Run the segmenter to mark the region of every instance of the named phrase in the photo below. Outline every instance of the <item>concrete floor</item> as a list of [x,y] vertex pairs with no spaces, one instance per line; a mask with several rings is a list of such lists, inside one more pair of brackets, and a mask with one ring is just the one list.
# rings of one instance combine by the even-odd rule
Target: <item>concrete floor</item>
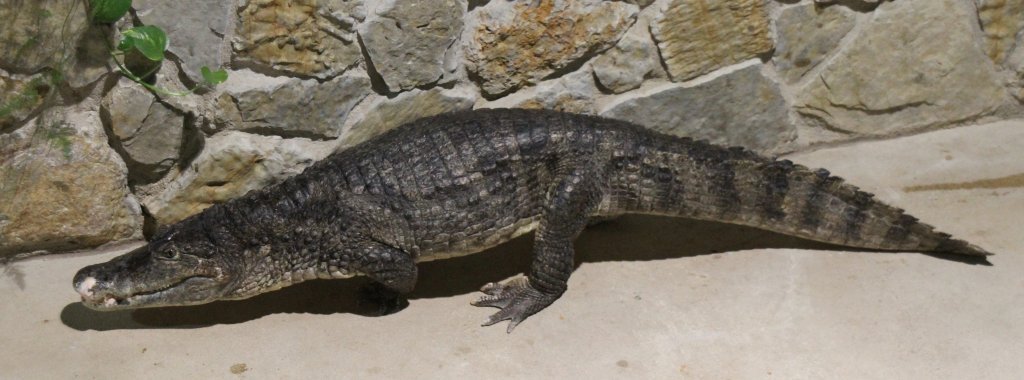
[[422,264],[420,285],[406,310],[386,317],[365,317],[353,299],[361,280],[313,281],[247,300],[191,307],[103,313],[83,308],[69,281],[78,267],[108,259],[126,248],[17,261],[0,275],[0,378],[178,379],[183,378],[581,378],[817,379],[822,378],[893,379],[1015,379],[1024,373],[1024,209],[1024,121],[960,128],[893,140],[861,143],[791,157],[810,166],[823,166],[936,226],[997,253],[990,267],[964,264],[917,254],[847,252],[770,233],[728,225],[661,218],[629,217],[591,228],[578,240],[579,266],[564,297],[507,336],[504,325],[487,328],[477,326],[494,310],[470,307],[479,285],[509,277],[527,268],[530,242],[523,238],[479,255]]

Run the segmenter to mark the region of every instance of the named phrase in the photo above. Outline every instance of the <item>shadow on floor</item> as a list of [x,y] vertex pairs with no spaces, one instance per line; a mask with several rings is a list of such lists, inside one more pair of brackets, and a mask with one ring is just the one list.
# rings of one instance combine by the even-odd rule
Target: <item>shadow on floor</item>
[[[576,242],[577,266],[591,262],[622,261],[643,261],[673,259],[712,253],[763,248],[791,248],[821,250],[838,249],[833,246],[737,225],[653,216],[626,216],[588,228]],[[62,310],[61,319],[64,324],[76,330],[97,330],[175,328],[194,328],[222,324],[240,323],[278,313],[299,313],[322,314],[349,313],[367,316],[372,314],[371,310],[356,303],[358,290],[368,282],[364,277],[344,280],[313,280],[245,300],[217,302],[196,306],[98,312],[87,308],[80,303],[69,304]],[[413,299],[445,297],[476,292],[484,283],[499,281],[529,269],[532,235],[528,235],[481,253],[457,258],[421,263],[417,288],[408,298]]]

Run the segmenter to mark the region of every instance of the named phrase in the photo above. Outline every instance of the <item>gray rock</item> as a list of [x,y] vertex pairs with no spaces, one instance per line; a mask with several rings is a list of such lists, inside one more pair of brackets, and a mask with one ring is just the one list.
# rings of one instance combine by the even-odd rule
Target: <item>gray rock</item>
[[599,113],[603,116],[634,122],[652,129],[670,134],[708,140],[713,143],[744,146],[763,153],[771,153],[781,151],[796,138],[796,129],[789,119],[787,105],[780,92],[778,85],[762,75],[762,65],[752,65],[692,87],[673,84],[635,91],[621,97]]
[[477,98],[476,92],[471,87],[457,87],[450,90],[435,88],[426,91],[417,89],[406,92],[390,99],[381,97],[363,107],[358,116],[354,114],[353,121],[344,136],[340,140],[342,148],[353,146],[381,133],[406,123],[422,118],[448,112],[471,109]]
[[620,2],[596,0],[541,0],[535,5],[525,2],[493,1],[474,10],[468,18],[463,38],[465,63],[467,70],[478,78],[484,93],[494,96],[502,95],[526,85],[537,83],[557,71],[577,63],[583,58],[611,48],[633,23],[638,12],[637,5]]
[[184,115],[155,100],[149,92],[137,84],[127,79],[121,79],[104,99],[102,106],[103,115],[110,127],[113,146],[121,153],[129,169],[129,180],[133,183],[148,183],[160,178],[178,161],[184,133]]
[[391,92],[395,92],[428,85],[438,81],[444,73],[445,56],[461,32],[467,5],[463,0],[447,0],[435,1],[415,0],[410,1],[386,0],[378,3],[361,28],[360,33],[365,47],[373,66],[381,76]]
[[645,79],[651,76],[656,76],[663,72],[656,45],[650,33],[650,20],[653,16],[658,14],[655,9],[649,8],[641,13],[636,22],[614,47],[592,61],[594,75],[601,85],[614,93],[620,93],[638,88]]
[[673,81],[685,81],[729,65],[735,64],[772,50],[773,44],[770,33],[770,20],[767,13],[764,0],[671,0],[665,4],[663,13],[651,24],[651,31],[658,44],[660,54]]
[[340,74],[359,63],[363,59],[355,28],[367,15],[362,0],[327,0],[319,2],[313,0],[273,1],[243,1],[239,7],[235,36],[232,41],[233,60],[237,65],[326,79]]
[[215,69],[226,64],[219,53],[233,7],[231,1],[212,1],[190,0],[172,1],[150,0],[134,0],[133,5],[142,24],[158,26],[166,32],[169,40],[169,50],[181,59],[185,74],[194,82],[202,82],[201,67],[206,66]]
[[317,139],[334,138],[340,136],[342,127],[354,106],[372,92],[369,78],[362,72],[351,72],[322,83],[315,80],[303,80],[295,78],[269,77],[246,70],[233,72],[228,81],[218,87],[223,91],[217,102],[218,112],[217,119],[224,129],[242,130],[291,137],[305,137]]
[[601,95],[595,84],[593,72],[587,68],[556,79],[542,82],[535,86],[527,88],[483,105],[479,108],[510,108],[549,109],[577,113],[592,114],[596,113],[595,99]]
[[773,61],[780,75],[789,83],[794,83],[825,59],[838,45],[840,41],[855,25],[856,18],[853,12],[844,7],[833,6],[823,8],[809,3],[785,9],[780,13],[776,21],[776,48]]
[[116,153],[109,147],[97,111],[87,103],[81,107],[48,109],[13,134],[2,135],[0,149],[0,257],[38,250],[58,251],[93,247],[108,242],[141,237],[142,216],[137,202],[127,188],[126,168]]
[[204,151],[192,161],[190,166],[167,184],[161,191],[145,196],[140,200],[158,224],[174,223],[208,207],[240,196],[252,190],[263,188],[299,173],[313,163],[329,155],[335,146],[335,142],[317,142],[301,138],[284,139],[276,136],[260,136],[237,131],[228,131],[206,138]]
[[986,55],[976,34],[974,5],[958,0],[904,0],[881,3],[856,39],[828,62],[819,75],[796,95],[797,111],[835,130],[867,135],[881,135],[953,123],[993,112],[1008,99],[993,63]]

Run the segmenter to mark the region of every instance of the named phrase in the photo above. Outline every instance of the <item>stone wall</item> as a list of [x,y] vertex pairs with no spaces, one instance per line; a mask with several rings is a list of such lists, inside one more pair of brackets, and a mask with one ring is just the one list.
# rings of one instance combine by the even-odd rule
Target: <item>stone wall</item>
[[[546,108],[601,115],[636,122],[660,131],[744,146],[772,155],[860,139],[900,135],[1021,115],[1024,93],[1024,0],[625,0],[383,0],[135,1],[130,15],[112,29],[89,25],[82,0],[7,1],[1,4],[0,51],[0,257],[39,250],[60,251],[139,237],[159,224],[172,223],[212,205],[294,175],[316,160],[416,118],[449,111],[494,107]],[[115,73],[103,40],[117,38],[117,30],[143,24],[162,27],[170,37],[169,56],[155,76],[156,85],[181,90],[200,82],[201,66],[229,68],[228,82],[187,96],[158,96]]]

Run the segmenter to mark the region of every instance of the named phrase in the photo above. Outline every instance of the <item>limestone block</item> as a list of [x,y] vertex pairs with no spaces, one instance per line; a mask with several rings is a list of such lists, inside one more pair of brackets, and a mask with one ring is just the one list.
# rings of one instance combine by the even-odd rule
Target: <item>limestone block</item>
[[622,96],[600,112],[601,116],[630,121],[664,133],[708,140],[713,143],[728,145],[740,145],[762,153],[770,153],[782,150],[796,138],[796,129],[789,119],[787,106],[778,85],[762,74],[762,66],[755,64],[724,75],[704,83],[692,86],[673,84],[635,91]]
[[577,63],[586,56],[601,52],[613,46],[633,23],[638,12],[638,6],[629,3],[595,0],[540,0],[535,6],[525,2],[493,1],[473,12],[467,22],[466,33],[463,37],[465,64],[471,74],[476,76],[485,94],[492,96],[502,95],[525,85],[535,84],[557,71]]
[[789,83],[794,83],[824,60],[838,45],[840,41],[854,26],[856,22],[855,15],[845,7],[833,6],[823,8],[809,3],[782,10],[776,21],[777,43],[773,61],[780,75]]
[[535,86],[485,104],[482,108],[510,108],[549,109],[568,112],[592,114],[596,113],[595,99],[602,94],[595,85],[593,71],[584,69],[559,78],[542,82]]
[[374,68],[381,76],[391,93],[431,84],[438,81],[445,72],[445,60],[446,54],[461,33],[467,4],[459,0],[426,1],[422,0],[408,1],[389,0],[381,2],[369,16],[361,28],[360,34]]
[[294,78],[268,77],[247,70],[235,71],[220,88],[223,92],[217,100],[218,113],[216,117],[225,129],[244,130],[290,137],[305,137],[319,139],[338,137],[349,113],[357,103],[371,93],[370,80],[365,73],[351,72],[324,82]]
[[226,64],[220,56],[220,50],[233,7],[230,1],[181,0],[177,1],[146,0],[134,0],[133,5],[139,18],[144,25],[156,25],[166,32],[169,42],[168,50],[181,59],[185,74],[194,82],[202,82],[201,67],[206,66],[215,69]]
[[207,138],[203,152],[181,173],[161,191],[143,197],[141,201],[158,224],[174,223],[217,203],[241,196],[250,191],[268,186],[299,173],[313,163],[325,157],[332,151],[334,144],[330,142],[317,142],[302,138],[283,139],[277,136],[262,136],[236,131],[226,131]]
[[650,19],[658,13],[652,8],[648,8],[642,12],[637,21],[618,42],[614,47],[592,61],[594,76],[603,87],[614,93],[620,93],[638,88],[646,78],[655,76],[664,75],[656,46],[650,32]]
[[314,0],[272,0],[268,1],[244,1],[237,10],[238,18],[235,38],[232,43],[234,63],[324,79],[339,75],[358,63],[362,58],[356,35],[356,26],[367,16],[362,0],[329,0],[321,2]]
[[0,205],[0,257],[38,250],[56,251],[93,247],[107,242],[141,237],[142,221],[141,211],[137,202],[128,190],[126,168],[116,152],[108,146],[98,113],[95,109],[50,108],[12,134],[0,135]]
[[75,43],[89,26],[84,2],[73,0],[40,0],[30,1],[4,2],[0,9],[0,46],[0,69],[22,73],[35,73],[47,67],[54,67],[67,60],[74,54]]
[[185,127],[185,115],[155,100],[151,93],[131,80],[122,78],[103,99],[101,111],[105,121],[110,127],[112,145],[121,153],[129,169],[129,177],[132,183],[152,182],[164,175],[179,158]]
[[37,110],[45,104],[47,97],[54,91],[53,78],[49,73],[42,73],[29,76],[21,75],[5,75],[0,71],[0,131],[5,131],[25,121]]
[[765,0],[673,0],[667,4],[662,14],[652,25],[651,30],[673,81],[685,81],[725,66],[732,65],[768,52],[773,48],[769,25],[770,21],[765,9]]
[[347,147],[355,145],[398,126],[421,118],[449,112],[471,109],[477,98],[477,93],[470,87],[457,87],[450,90],[435,88],[428,90],[412,90],[401,94],[391,99],[381,97],[377,99],[362,110],[346,133],[341,139],[341,147]]
[[905,0],[881,3],[856,39],[833,58],[814,81],[810,83],[797,94],[797,111],[834,130],[867,135],[880,135],[952,123],[992,112],[1007,100],[1007,92],[1003,87],[992,62],[986,55],[981,41],[975,37],[974,5],[958,0]]

